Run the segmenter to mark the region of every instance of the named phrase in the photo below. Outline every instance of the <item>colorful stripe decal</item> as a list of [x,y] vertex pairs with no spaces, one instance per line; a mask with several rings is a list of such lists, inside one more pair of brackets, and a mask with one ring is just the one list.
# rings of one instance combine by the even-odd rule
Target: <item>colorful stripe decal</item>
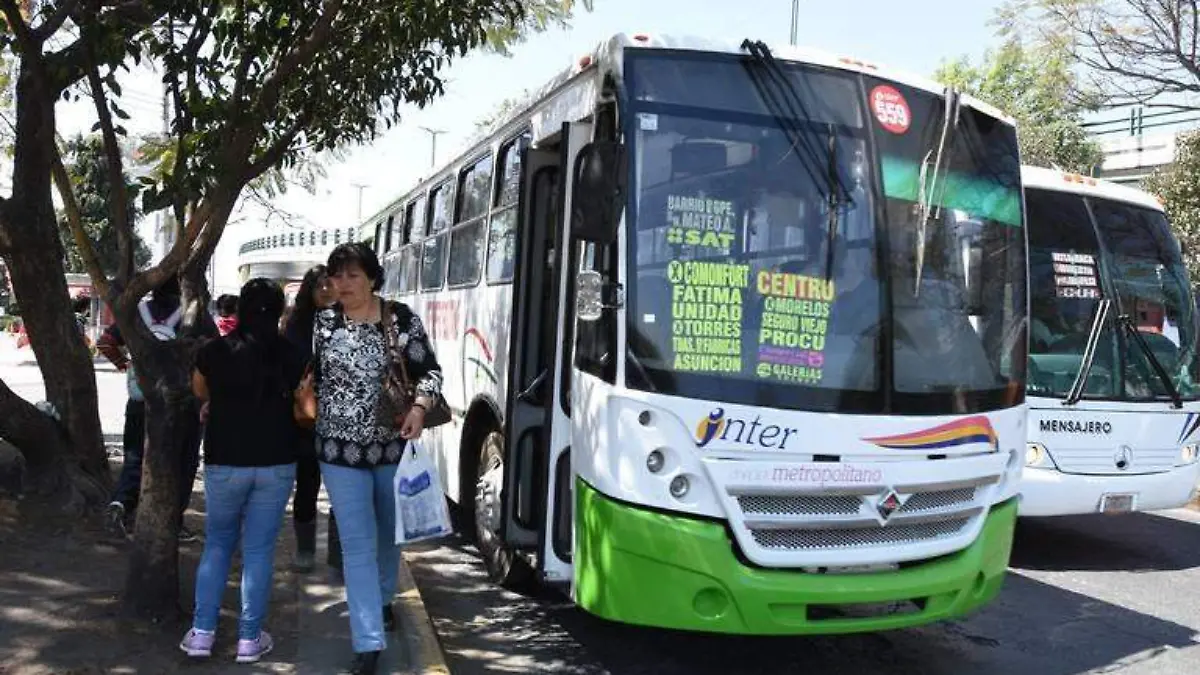
[[987,417],[983,416],[974,416],[928,429],[904,434],[863,439],[881,447],[906,450],[933,450],[975,443],[986,443],[994,450],[998,448],[998,438]]
[[1178,439],[1178,443],[1182,444],[1190,438],[1200,426],[1200,413],[1189,413],[1186,418],[1182,430]]

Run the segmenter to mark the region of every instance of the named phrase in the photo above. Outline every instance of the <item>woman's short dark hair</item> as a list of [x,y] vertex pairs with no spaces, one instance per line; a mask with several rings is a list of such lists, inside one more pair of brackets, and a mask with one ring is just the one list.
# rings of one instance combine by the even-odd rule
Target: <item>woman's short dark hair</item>
[[326,265],[328,276],[335,276],[347,267],[354,265],[359,267],[372,282],[372,291],[378,291],[382,288],[384,281],[383,269],[376,254],[372,248],[363,242],[350,242],[338,246],[331,252]]
[[223,294],[217,299],[216,304],[218,312],[222,317],[230,317],[237,315],[238,301],[238,296],[230,294]]

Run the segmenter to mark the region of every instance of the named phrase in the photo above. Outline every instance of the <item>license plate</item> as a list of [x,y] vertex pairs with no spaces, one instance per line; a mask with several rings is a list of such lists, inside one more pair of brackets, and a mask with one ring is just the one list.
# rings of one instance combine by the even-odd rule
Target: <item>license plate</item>
[[1133,511],[1134,505],[1135,495],[1131,494],[1106,494],[1102,496],[1100,507],[1100,512],[1106,514],[1127,513]]

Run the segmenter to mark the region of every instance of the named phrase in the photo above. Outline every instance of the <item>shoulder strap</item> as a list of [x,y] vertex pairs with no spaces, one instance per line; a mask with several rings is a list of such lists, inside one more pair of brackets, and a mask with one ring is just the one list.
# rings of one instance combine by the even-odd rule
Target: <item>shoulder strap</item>
[[[406,390],[411,389],[411,381],[409,377],[405,358],[398,344],[399,329],[396,323],[399,303],[381,301],[381,318],[383,329],[383,335],[390,362],[398,369],[402,384]],[[385,370],[385,379],[388,372]]]
[[183,314],[183,308],[181,304],[167,319],[162,322],[164,324],[173,328],[181,321]]
[[154,321],[149,309],[148,303],[144,300],[138,303],[138,310],[141,317],[146,326],[149,327],[153,325]]

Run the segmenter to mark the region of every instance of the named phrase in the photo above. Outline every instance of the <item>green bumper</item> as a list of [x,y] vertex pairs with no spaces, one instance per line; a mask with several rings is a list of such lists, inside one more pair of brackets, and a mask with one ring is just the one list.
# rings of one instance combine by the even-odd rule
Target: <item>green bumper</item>
[[[574,559],[576,604],[605,619],[640,625],[710,632],[770,635],[864,632],[906,627],[963,615],[989,602],[999,592],[1009,559],[1017,513],[1016,498],[992,508],[978,539],[968,548],[930,562],[889,573],[837,575],[751,568],[738,561],[723,524],[639,509],[608,499],[580,479],[576,486],[576,545]],[[853,614],[858,607],[915,600],[924,606],[907,613],[872,613],[862,616]]]

